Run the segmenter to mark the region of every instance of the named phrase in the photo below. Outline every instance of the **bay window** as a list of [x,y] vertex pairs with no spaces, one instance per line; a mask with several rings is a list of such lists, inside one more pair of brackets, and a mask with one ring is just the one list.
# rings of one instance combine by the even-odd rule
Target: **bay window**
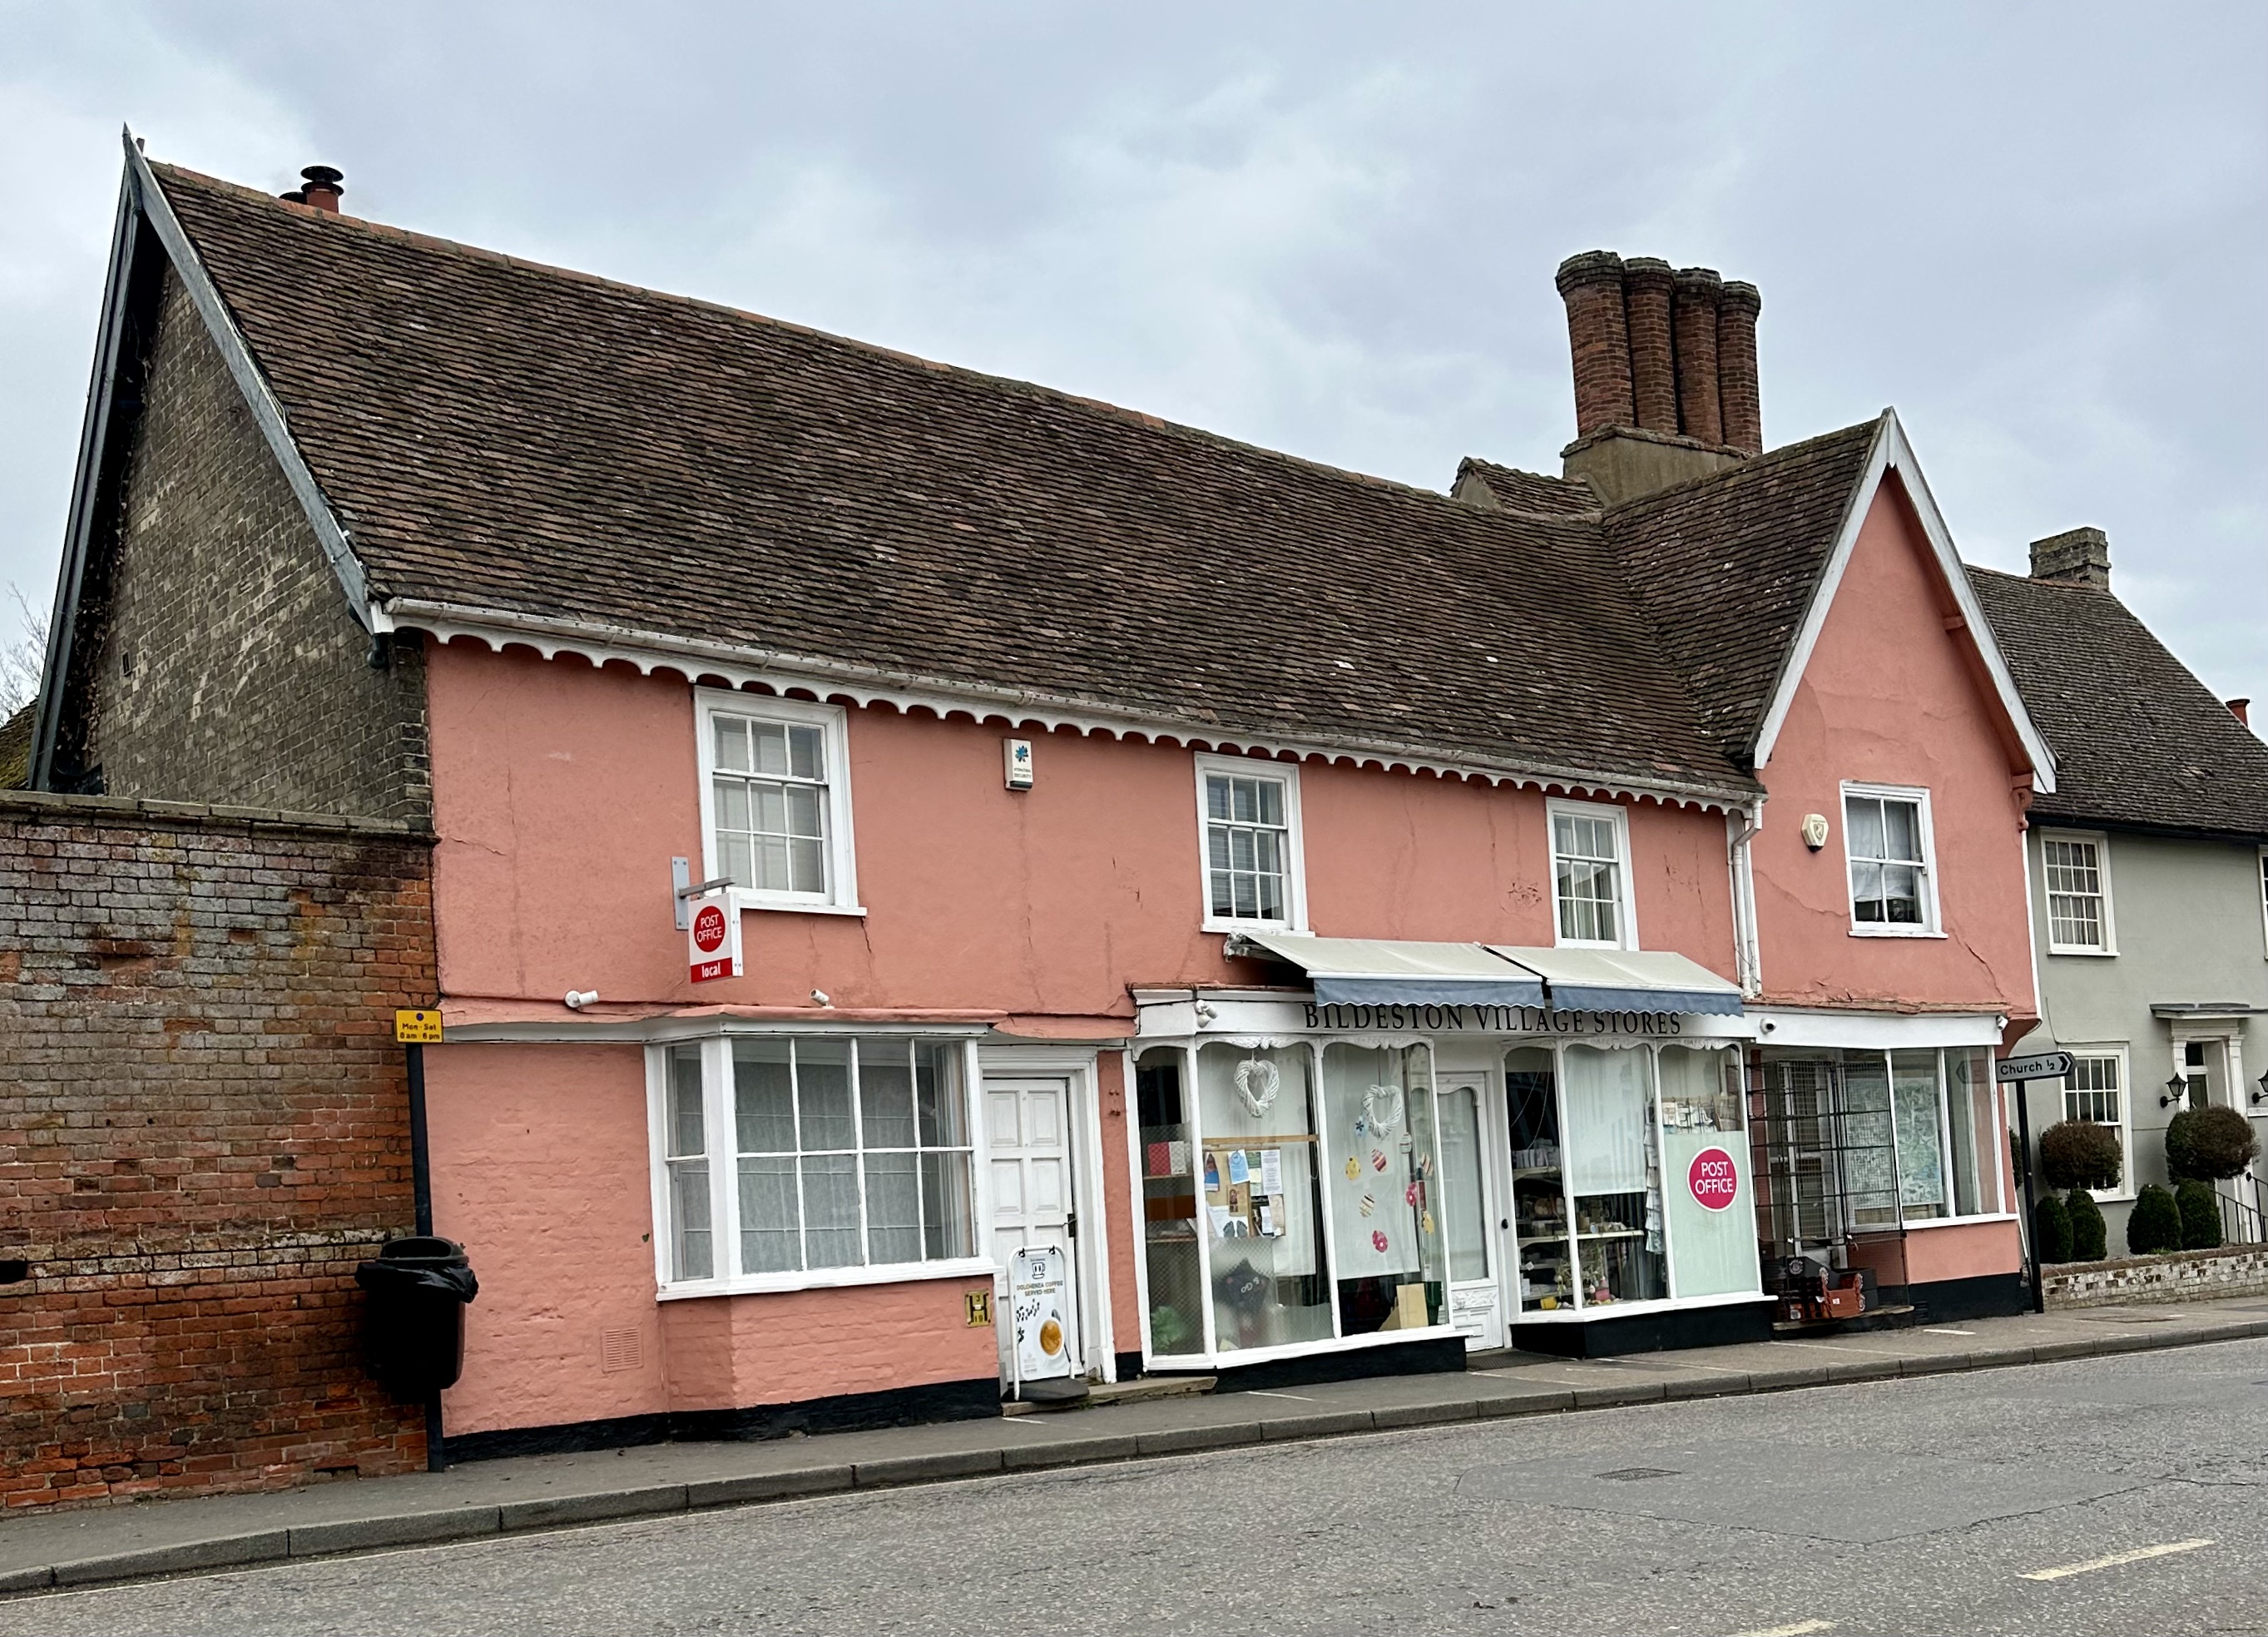
[[760,1289],[971,1271],[976,1260],[973,1196],[973,1128],[964,1042],[916,1037],[746,1036],[664,1048],[657,1076],[659,1269],[665,1290]]

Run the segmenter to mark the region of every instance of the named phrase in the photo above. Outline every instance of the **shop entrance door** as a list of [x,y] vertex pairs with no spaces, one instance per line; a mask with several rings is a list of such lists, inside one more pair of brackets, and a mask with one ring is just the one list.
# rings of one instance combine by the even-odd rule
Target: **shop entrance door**
[[1053,1246],[1062,1249],[1070,1286],[1064,1306],[1071,1318],[1071,1333],[1064,1338],[1073,1376],[1086,1375],[1083,1299],[1078,1279],[1076,1198],[1069,1112],[1070,1084],[1064,1079],[991,1080],[985,1080],[986,1135],[991,1201],[991,1253],[1002,1270],[996,1281],[995,1329],[1000,1343],[1004,1379],[1010,1373],[1008,1353],[1014,1342],[1006,1279],[1016,1250],[1027,1247]]
[[1493,1219],[1484,1110],[1489,1106],[1494,1077],[1485,1073],[1444,1073],[1440,1078],[1436,1105],[1436,1126],[1442,1171],[1440,1208],[1447,1268],[1447,1320],[1466,1335],[1472,1349],[1497,1348],[1506,1345],[1504,1310],[1496,1236],[1489,1231]]

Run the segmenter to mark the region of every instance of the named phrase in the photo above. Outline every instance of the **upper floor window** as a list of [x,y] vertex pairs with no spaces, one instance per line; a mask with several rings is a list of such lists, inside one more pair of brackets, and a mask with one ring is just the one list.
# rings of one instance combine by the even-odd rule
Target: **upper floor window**
[[1204,861],[1206,928],[1226,930],[1247,925],[1298,930],[1306,925],[1296,768],[1232,757],[1199,756],[1197,763],[1200,833]]
[[741,907],[858,912],[851,833],[845,712],[837,706],[767,697],[698,691],[705,879],[730,878]]
[[1555,889],[1557,941],[1561,944],[1636,948],[1635,927],[1628,895],[1628,838],[1626,816],[1618,807],[1554,801],[1549,805]]
[[2113,954],[2110,889],[2102,837],[2043,833],[2043,845],[2051,954]]
[[1933,935],[1938,931],[1927,791],[1847,784],[1845,787],[1845,835],[1854,933],[1875,935]]

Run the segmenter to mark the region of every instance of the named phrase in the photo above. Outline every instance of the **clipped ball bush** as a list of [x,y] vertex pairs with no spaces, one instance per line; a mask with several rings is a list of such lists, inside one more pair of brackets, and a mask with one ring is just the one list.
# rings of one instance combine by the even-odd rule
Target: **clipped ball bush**
[[2047,1184],[2058,1190],[2116,1188],[2123,1173],[2123,1156],[2117,1133],[2112,1128],[2090,1121],[2065,1120],[2050,1126],[2039,1138],[2039,1160]]
[[2175,1115],[2166,1129],[2166,1147],[2169,1172],[2176,1181],[2191,1179],[2217,1180],[2238,1176],[2258,1153],[2259,1144],[2248,1118],[2234,1108],[2215,1106],[2183,1110]]
[[2080,1262],[2100,1261],[2107,1256],[2107,1222],[2096,1202],[2085,1190],[2073,1188],[2065,1201],[2071,1224],[2073,1260]]
[[2192,1178],[2180,1183],[2174,1194],[2180,1220],[2181,1248],[2186,1250],[2218,1249],[2222,1243],[2220,1213],[2218,1200],[2210,1184]]
[[2062,1197],[2050,1192],[2036,1200],[2034,1219],[2036,1254],[2042,1263],[2067,1263],[2073,1259],[2073,1235],[2071,1217]]
[[2129,1214],[2126,1235],[2128,1250],[2136,1256],[2157,1254],[2180,1248],[2182,1220],[2174,1196],[2161,1185],[2146,1184],[2139,1191]]

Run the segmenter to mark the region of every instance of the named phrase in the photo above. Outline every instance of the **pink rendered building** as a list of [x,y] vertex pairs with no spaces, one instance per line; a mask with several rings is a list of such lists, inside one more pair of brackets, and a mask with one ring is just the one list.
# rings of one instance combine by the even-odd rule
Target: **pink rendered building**
[[[1462,1366],[1469,1349],[1611,1352],[1771,1334],[1812,1264],[1881,1322],[2014,1310],[2027,1300],[1993,1055],[2036,1021],[2022,858],[2027,799],[2053,779],[1895,415],[1766,452],[1757,406],[1754,290],[1640,260],[1580,256],[1561,269],[1577,372],[1578,435],[1557,478],[1469,460],[1446,495],[1326,468],[1078,397],[356,220],[329,183],[284,202],[129,155],[106,358],[132,348],[141,425],[188,417],[202,436],[157,442],[121,413],[92,417],[85,483],[34,756],[45,787],[431,819],[442,1044],[424,1048],[433,1220],[479,1270],[463,1376],[445,1402],[460,1455],[994,1413],[1004,1391],[1186,1370],[1240,1383]],[[247,729],[190,705],[225,688],[283,703]],[[175,503],[203,487],[240,497],[221,516]],[[700,910],[732,937],[692,948]]]

